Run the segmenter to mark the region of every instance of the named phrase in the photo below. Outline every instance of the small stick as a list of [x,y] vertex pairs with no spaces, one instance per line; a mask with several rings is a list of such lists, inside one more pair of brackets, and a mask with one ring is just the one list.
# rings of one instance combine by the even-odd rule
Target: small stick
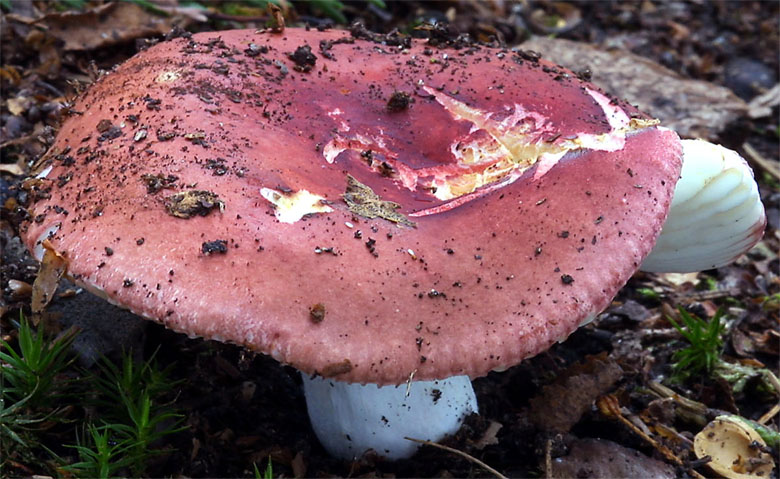
[[552,457],[551,459],[552,439],[547,439],[545,447],[545,479],[552,479]]
[[406,384],[406,388],[405,397],[409,397],[410,396],[411,388],[414,376],[417,370],[418,369],[414,369],[410,374]]
[[739,292],[738,288],[729,288],[729,289],[709,291],[691,292],[686,292],[680,293],[674,292],[668,295],[680,299],[688,299],[694,301],[701,301],[710,300],[733,296],[738,296]]
[[764,377],[765,382],[774,387],[775,391],[780,395],[780,381],[770,369],[764,369],[762,373]]
[[706,415],[709,409],[705,404],[688,398],[665,386],[655,381],[649,381],[649,388],[661,397],[670,398],[680,405],[701,415]]
[[482,461],[462,451],[446,446],[427,440],[416,439],[408,437],[404,437],[404,439],[421,444],[436,447],[461,456],[485,469],[499,479],[508,479],[508,478]]
[[762,425],[766,425],[767,422],[773,417],[779,413],[780,413],[780,404],[775,404],[770,410],[759,418],[757,422]]
[[651,445],[658,451],[668,460],[681,467],[686,468],[689,474],[697,479],[706,479],[702,475],[692,468],[685,465],[683,461],[679,458],[667,447],[648,435],[624,416],[620,410],[618,399],[612,395],[606,395],[598,398],[596,404],[601,413],[608,417],[612,417],[618,420]]
[[780,180],[780,168],[771,161],[763,157],[753,146],[746,142],[741,146],[745,152],[750,158],[750,160],[754,162],[764,170],[775,178]]

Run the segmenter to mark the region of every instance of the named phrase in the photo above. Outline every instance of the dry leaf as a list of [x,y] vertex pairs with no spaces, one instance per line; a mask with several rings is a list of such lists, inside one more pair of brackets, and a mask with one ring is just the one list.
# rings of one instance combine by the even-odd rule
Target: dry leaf
[[621,376],[623,372],[619,365],[605,354],[595,356],[588,356],[584,362],[571,366],[566,370],[551,384],[543,387],[541,393],[530,400],[531,420],[537,427],[546,431],[557,432],[568,432],[571,428],[591,406],[596,398],[606,393]]
[[773,107],[780,105],[780,83],[769,90],[762,94],[752,99],[749,104],[749,116],[753,119],[760,118],[771,115]]
[[48,14],[35,22],[47,26],[47,33],[64,42],[63,49],[81,51],[99,48],[130,41],[139,38],[164,34],[170,31],[174,24],[183,27],[190,21],[190,17],[173,16],[165,17],[148,12],[136,4],[127,2],[116,2],[102,5],[94,9],[77,12],[70,11]]
[[640,478],[671,479],[677,477],[673,467],[660,461],[650,458],[635,450],[624,447],[610,441],[598,439],[581,439],[574,442],[571,446],[569,455],[563,457],[555,458],[552,462],[551,478],[571,478],[578,477],[601,478]]
[[0,172],[7,173],[16,176],[20,176],[25,174],[24,170],[20,165],[15,163],[13,164],[7,164],[3,163],[5,164],[0,164]]
[[481,450],[490,445],[495,445],[499,444],[499,439],[498,441],[497,435],[503,426],[502,424],[496,421],[491,420],[489,425],[480,438],[474,443],[474,447],[479,450]]
[[697,272],[693,272],[691,273],[662,273],[657,275],[657,277],[660,281],[673,286],[679,287],[687,283],[694,287],[700,282],[698,277],[699,273]]
[[34,100],[31,97],[22,96],[8,99],[6,103],[8,110],[11,114],[15,116],[19,116],[25,113],[29,108],[32,104]]
[[[33,284],[32,299],[31,308],[34,315],[38,315],[44,310],[46,306],[53,298],[58,286],[60,280],[67,270],[68,262],[65,256],[55,250],[48,240],[43,241],[44,254],[38,274]],[[37,320],[33,322],[37,324]]]
[[307,468],[301,452],[299,450],[296,454],[292,460],[291,465],[293,472],[294,478],[299,478],[306,477],[306,472]]
[[530,49],[542,53],[544,58],[560,64],[574,71],[592,70],[592,82],[615,96],[626,99],[640,109],[661,120],[663,125],[674,130],[683,137],[696,137],[715,140],[718,133],[734,120],[747,114],[748,105],[727,88],[703,81],[687,79],[651,60],[622,50],[606,51],[588,44],[567,40],[542,37],[533,37],[522,44],[522,48]]
[[728,479],[746,479],[770,477],[775,465],[773,458],[767,451],[766,444],[760,435],[746,422],[734,416],[721,415],[717,417],[695,436],[694,443],[694,452],[699,459],[707,457],[711,459],[707,466],[719,475]]

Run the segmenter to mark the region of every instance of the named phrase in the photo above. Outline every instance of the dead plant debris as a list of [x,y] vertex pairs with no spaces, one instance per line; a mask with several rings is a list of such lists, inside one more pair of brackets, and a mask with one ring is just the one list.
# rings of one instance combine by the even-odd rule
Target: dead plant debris
[[371,188],[360,182],[350,175],[347,175],[347,186],[343,197],[350,211],[355,214],[370,219],[377,218],[381,218],[394,223],[414,227],[415,223],[411,221],[404,215],[396,211],[402,207],[395,202],[383,200]]
[[[179,1],[121,2],[77,1],[0,1],[3,12],[0,33],[0,282],[0,328],[3,340],[15,343],[20,312],[39,311],[47,321],[79,319],[78,353],[88,365],[111,346],[130,344],[139,357],[154,358],[184,382],[176,390],[176,403],[184,412],[187,428],[162,443],[165,452],[149,463],[149,476],[252,477],[271,461],[275,477],[467,477],[487,474],[475,459],[496,471],[496,477],[650,475],[652,471],[699,477],[713,473],[694,453],[694,439],[713,419],[726,413],[746,419],[768,445],[765,454],[778,464],[777,364],[780,359],[780,258],[780,186],[778,170],[778,82],[780,7],[776,2],[542,2],[409,2],[393,1],[356,3],[283,1],[263,9],[245,1],[209,3],[205,9]],[[705,137],[741,152],[754,168],[768,214],[768,229],[762,243],[732,266],[690,275],[637,274],[603,315],[552,349],[509,370],[475,380],[482,416],[474,416],[445,444],[459,453],[424,446],[413,459],[387,464],[370,453],[348,464],[328,457],[310,430],[298,372],[236,346],[189,339],[142,320],[143,328],[110,327],[113,336],[105,336],[107,318],[119,315],[96,307],[103,301],[62,301],[55,287],[68,268],[66,258],[47,247],[40,267],[24,249],[17,234],[28,202],[49,195],[57,180],[26,179],[33,166],[52,161],[69,162],[75,174],[84,162],[95,164],[123,133],[141,156],[146,144],[184,138],[191,154],[207,152],[212,138],[168,124],[156,125],[147,120],[169,100],[148,98],[144,114],[133,118],[107,112],[87,139],[100,138],[101,150],[82,149],[45,155],[64,116],[81,114],[72,103],[93,82],[138,51],[164,39],[186,42],[190,29],[269,28],[282,34],[285,23],[320,28],[344,27],[359,19],[338,43],[366,37],[386,52],[409,44],[408,32],[430,38],[430,48],[415,62],[426,68],[439,68],[475,46],[467,38],[510,49],[533,35],[556,35],[554,40],[536,37],[522,47],[573,66],[579,75],[636,102],[685,134]],[[724,308],[719,377],[701,373],[672,382],[676,353],[686,347],[684,339],[665,318],[679,306],[705,320]],[[170,215],[182,218],[210,214],[224,206],[216,193],[194,189],[169,171],[150,171],[139,178],[152,201],[161,201]],[[395,203],[383,199],[369,187],[348,176],[344,200],[358,218],[379,218],[404,226],[414,226]],[[45,423],[43,444],[71,462],[76,462],[72,424],[83,422],[90,412],[74,407],[57,412],[66,421]],[[331,43],[295,50],[289,72],[284,64],[277,65],[280,73],[299,75],[328,74],[326,66],[344,60]],[[2,476],[57,476],[52,456],[39,448],[30,458],[15,454],[1,459]],[[388,88],[378,107],[397,112],[399,122],[425,97]],[[234,71],[232,61],[262,62],[269,49],[258,43],[241,52],[226,52],[221,70]],[[231,243],[206,234],[192,246],[218,262]],[[324,304],[303,305],[303,319],[315,328],[329,325]],[[121,250],[111,243],[97,266],[104,273]],[[332,364],[322,375],[336,377],[353,367],[348,360]],[[727,466],[750,473],[763,465],[743,459]],[[517,61],[538,62],[538,53],[522,52]],[[237,86],[229,101],[247,101]],[[145,287],[141,278],[131,278],[130,290]],[[377,241],[364,224],[362,241]],[[459,49],[444,60],[442,45]],[[86,297],[75,285],[68,297]],[[102,215],[102,205],[81,213]],[[777,467],[761,476],[778,479]],[[219,107],[204,93],[206,107]],[[398,174],[380,165],[379,174]],[[617,458],[605,465],[600,457]]]

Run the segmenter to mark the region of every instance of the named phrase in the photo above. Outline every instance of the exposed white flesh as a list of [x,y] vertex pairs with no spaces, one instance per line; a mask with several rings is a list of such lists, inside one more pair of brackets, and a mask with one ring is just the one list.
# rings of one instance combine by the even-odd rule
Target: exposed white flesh
[[465,376],[456,376],[436,381],[414,381],[410,385],[386,386],[352,384],[318,377],[312,378],[303,374],[303,382],[308,411],[312,426],[321,443],[332,456],[347,460],[357,458],[370,449],[390,460],[412,457],[420,445],[403,437],[436,441],[457,431],[466,415],[477,411],[476,397],[469,378]]
[[683,162],[681,176],[676,186],[669,214],[657,243],[640,268],[644,271],[657,272],[694,272],[719,267],[731,262],[752,247],[761,237],[765,215],[752,170],[736,152],[702,140],[682,140],[683,150]]

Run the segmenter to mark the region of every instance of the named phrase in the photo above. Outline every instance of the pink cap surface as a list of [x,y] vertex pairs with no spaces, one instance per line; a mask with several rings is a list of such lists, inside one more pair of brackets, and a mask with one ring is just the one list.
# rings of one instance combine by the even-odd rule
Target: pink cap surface
[[515,364],[565,338],[583,321],[604,309],[650,251],[665,218],[680,168],[680,143],[675,133],[659,128],[629,105],[610,100],[566,70],[525,55],[485,47],[437,48],[415,40],[407,50],[353,38],[347,32],[286,29],[282,35],[245,30],[202,33],[157,44],[102,78],[81,97],[38,172],[39,178],[24,238],[34,252],[45,237],[70,259],[69,274],[86,286],[141,315],[187,334],[240,344],[306,371],[348,381],[386,384],[464,374],[475,376]]

